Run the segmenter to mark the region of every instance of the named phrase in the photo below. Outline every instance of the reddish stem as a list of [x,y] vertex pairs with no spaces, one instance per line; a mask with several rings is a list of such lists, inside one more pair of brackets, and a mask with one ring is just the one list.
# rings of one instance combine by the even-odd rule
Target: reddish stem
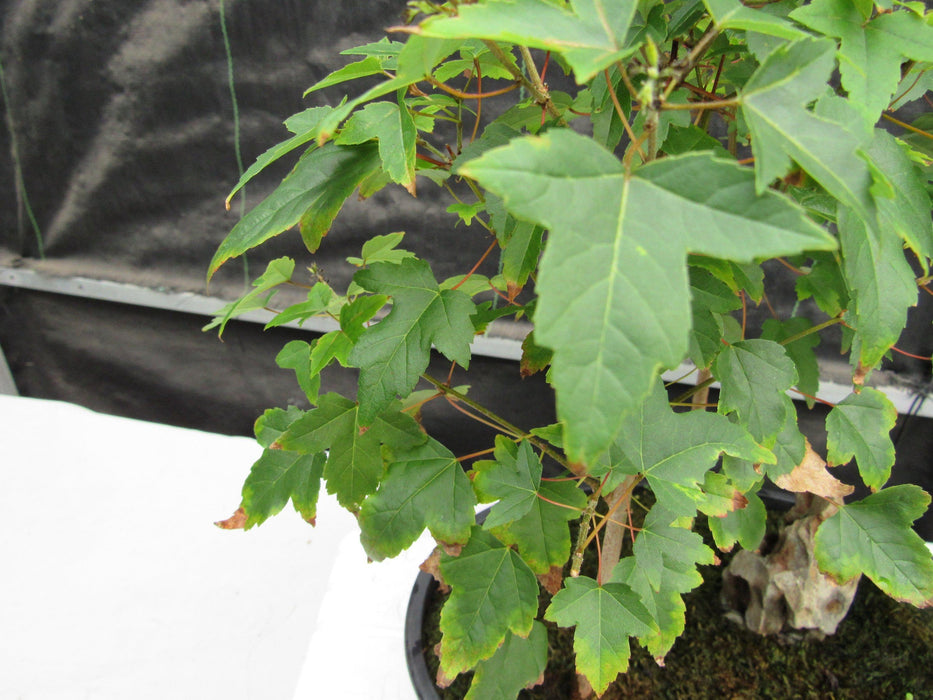
[[817,402],[834,408],[836,404],[833,403],[812,395],[802,391],[795,387],[791,387],[791,390],[807,398]]
[[431,80],[432,84],[451,95],[460,99],[479,99],[498,96],[509,92],[518,88],[522,84],[517,81],[506,87],[495,90],[485,93],[479,92],[473,93],[469,93],[458,90],[438,81]]
[[915,359],[925,361],[933,361],[933,357],[926,357],[913,354],[907,352],[899,349],[899,348],[892,346],[890,349],[902,355]]
[[457,462],[461,462],[472,458],[488,454],[494,452],[495,448],[490,448],[483,450],[455,458]]
[[466,274],[462,280],[452,287],[452,290],[456,290],[468,280],[476,271],[492,251],[497,244],[497,240],[494,240],[470,271]]
[[445,169],[449,169],[449,164],[435,159],[421,153],[417,153],[416,158],[440,167]]

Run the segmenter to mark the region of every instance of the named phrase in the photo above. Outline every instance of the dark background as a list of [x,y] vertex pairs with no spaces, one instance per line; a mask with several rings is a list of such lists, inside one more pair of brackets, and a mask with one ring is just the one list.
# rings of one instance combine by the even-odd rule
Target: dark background
[[[401,23],[405,0],[369,0],[365,2],[228,0],[222,8],[218,0],[0,0],[0,62],[3,78],[0,136],[0,268],[40,273],[47,278],[106,280],[170,292],[208,293],[221,299],[236,298],[271,258],[292,254],[303,265],[309,262],[297,234],[284,234],[268,245],[224,266],[206,290],[205,273],[213,252],[242,212],[239,197],[227,212],[223,201],[245,167],[267,148],[287,137],[283,119],[309,106],[335,103],[343,94],[339,86],[302,98],[303,90],[350,60],[338,51],[381,38],[384,28]],[[310,339],[309,332],[289,329],[264,332],[255,323],[231,322],[221,342],[214,333],[201,333],[205,316],[0,285],[0,344],[21,395],[69,401],[108,413],[230,434],[251,434],[253,421],[266,407],[305,403],[291,373],[275,367],[274,356],[290,338]],[[367,202],[349,201],[315,260],[338,289],[353,271],[343,260],[373,234],[407,231],[405,246],[431,262],[439,279],[462,271],[457,261],[477,259],[488,244],[482,232],[452,226],[437,187],[420,178],[416,200],[398,187],[387,188]],[[522,380],[513,361],[476,357],[468,380],[474,397],[524,428],[553,419],[552,394],[540,376]],[[912,481],[933,490],[933,431],[930,420],[902,416],[895,432],[901,454],[893,481]],[[458,455],[484,448],[489,440],[482,428],[449,409],[433,409],[425,412],[429,428]],[[930,363],[896,356],[877,377],[884,383],[905,387],[921,399],[930,388]],[[933,355],[933,299],[925,295],[898,347],[921,356]],[[242,206],[252,207],[271,191],[294,161],[287,159],[247,185]],[[829,374],[845,383],[849,370],[836,359],[831,338],[821,354]],[[336,370],[325,375],[325,390],[352,386],[353,372]],[[800,421],[820,448],[821,415],[804,411]],[[771,295],[772,304],[789,308],[795,301],[790,293],[784,298]],[[437,358],[431,371],[445,377],[449,366]],[[923,524],[925,538],[933,540],[933,517]],[[778,284],[784,271],[775,269],[768,274]],[[235,99],[228,79],[232,69]]]

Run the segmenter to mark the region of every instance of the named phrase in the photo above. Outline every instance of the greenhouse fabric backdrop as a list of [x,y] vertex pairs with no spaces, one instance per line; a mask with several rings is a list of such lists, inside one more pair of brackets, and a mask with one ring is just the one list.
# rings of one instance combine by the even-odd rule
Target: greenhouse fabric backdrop
[[[350,60],[339,51],[379,38],[385,28],[402,23],[405,0],[332,1],[183,0],[0,0],[0,77],[2,81],[0,141],[0,345],[21,395],[70,401],[103,412],[229,434],[250,434],[254,418],[266,407],[305,403],[290,372],[275,368],[275,356],[287,340],[312,338],[306,330],[285,329],[263,332],[257,323],[230,323],[222,340],[201,330],[209,316],[81,295],[81,280],[98,280],[163,292],[216,296],[218,307],[242,293],[247,279],[260,275],[268,261],[283,255],[297,256],[299,267],[310,262],[297,233],[287,233],[253,254],[225,265],[207,287],[204,274],[215,249],[243,213],[269,193],[295,160],[286,158],[249,183],[227,211],[223,202],[244,169],[261,153],[288,135],[282,121],[307,107],[335,103],[343,96],[339,85],[302,97],[303,90]],[[438,187],[420,179],[416,199],[399,187],[387,187],[368,201],[348,203],[314,261],[337,289],[348,284],[353,268],[344,262],[373,234],[406,231],[405,246],[431,262],[439,279],[457,271],[451,254],[478,260],[487,244],[479,233],[451,223]],[[475,358],[470,389],[519,425],[545,422],[553,415],[552,394],[540,376],[521,380],[513,359]],[[903,415],[894,435],[906,446],[893,478],[933,489],[933,430],[928,419]],[[931,386],[930,363],[896,355],[880,375],[885,382],[908,389],[917,410]],[[933,354],[933,298],[925,294],[898,346],[921,357]],[[459,454],[476,445],[474,425],[464,426],[452,410],[426,415],[430,430]],[[6,279],[70,280],[71,293],[52,292],[47,286],[4,283]],[[847,382],[847,369],[833,359],[837,351],[829,341],[820,356],[839,382]],[[349,385],[355,375],[349,371],[327,374],[324,389]],[[927,515],[920,527],[933,540],[933,518]],[[527,416],[529,394],[539,417]],[[772,304],[793,305],[796,299],[771,299]],[[437,360],[436,373],[446,375],[447,365]]]

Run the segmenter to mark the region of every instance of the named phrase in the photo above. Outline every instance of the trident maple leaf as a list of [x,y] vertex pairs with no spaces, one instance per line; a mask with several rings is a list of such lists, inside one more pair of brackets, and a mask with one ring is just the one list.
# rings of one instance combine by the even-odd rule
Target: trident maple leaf
[[542,136],[519,138],[460,167],[459,171],[501,197],[512,215],[540,223],[550,230],[538,280],[539,303],[535,314],[536,340],[555,350],[552,371],[559,417],[566,423],[565,446],[574,461],[590,462],[609,446],[625,415],[645,398],[659,369],[678,365],[688,350],[691,322],[686,253],[693,252],[740,261],[810,249],[835,249],[835,240],[806,218],[800,207],[772,191],[757,195],[752,171],[703,152],[657,160],[628,174],[620,160],[590,139],[565,129],[552,129]]
[[428,264],[422,260],[407,258],[398,264],[378,263],[355,274],[354,281],[368,290],[389,296],[393,301],[393,309],[384,320],[366,329],[350,353],[349,362],[361,369],[359,392],[361,422],[366,425],[398,395],[407,396],[428,364],[432,343],[442,354],[466,368],[469,364],[471,343],[474,331],[470,316],[475,308],[469,296],[460,290],[440,289]]

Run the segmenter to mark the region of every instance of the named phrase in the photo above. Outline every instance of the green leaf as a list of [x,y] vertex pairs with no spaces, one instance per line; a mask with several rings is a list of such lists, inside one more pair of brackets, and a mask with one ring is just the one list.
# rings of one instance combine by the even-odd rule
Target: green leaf
[[277,449],[265,449],[259,459],[253,465],[242,489],[242,506],[247,515],[245,529],[258,525],[282,510],[290,498],[295,508],[305,520],[313,522],[316,512],[316,507],[325,458],[323,454],[303,454]]
[[552,351],[537,344],[534,338],[534,331],[532,330],[525,338],[522,343],[522,356],[520,362],[520,372],[522,377],[527,377],[545,369],[550,365],[553,355]]
[[586,505],[586,495],[573,482],[541,482],[537,495],[528,512],[516,520],[493,530],[493,534],[506,545],[516,547],[523,559],[536,574],[545,574],[553,567],[562,567],[567,561],[571,552],[571,540],[568,522],[579,517]]
[[342,333],[346,335],[350,343],[356,343],[365,331],[365,324],[371,320],[385,305],[388,301],[388,296],[376,294],[377,295],[361,295],[349,303],[340,308],[339,321]]
[[411,193],[415,193],[415,142],[417,133],[412,116],[404,102],[401,90],[396,103],[385,101],[371,103],[355,113],[346,123],[334,142],[338,145],[358,145],[373,139],[377,140],[382,167],[392,180],[402,185]]
[[933,559],[923,540],[910,528],[911,523],[922,515],[930,503],[930,496],[917,486],[906,484],[881,490],[856,503],[840,506],[838,512],[824,521],[817,530],[814,541],[816,558],[821,571],[843,583],[863,573],[891,597],[921,607],[933,607]]
[[390,59],[396,59],[404,46],[403,42],[391,41],[388,37],[384,37],[378,41],[347,49],[341,51],[340,55],[353,55],[374,56],[382,59],[390,70]]
[[311,372],[311,360],[312,346],[305,341],[293,340],[286,344],[276,357],[276,364],[283,369],[292,369],[295,373],[298,384],[311,403],[316,403],[320,384],[320,378],[317,372]]
[[697,367],[708,367],[715,357],[724,347],[722,341],[724,328],[722,317],[734,310],[741,308],[741,300],[735,292],[709,272],[701,268],[691,265],[689,271],[691,301],[692,327],[690,342],[690,355]]
[[618,674],[627,671],[630,653],[630,637],[648,635],[657,630],[657,625],[637,594],[627,585],[620,583],[607,583],[602,586],[589,577],[565,578],[565,587],[554,596],[544,618],[563,627],[575,626],[574,643],[577,670],[585,676],[597,694],[601,695]]
[[446,212],[456,214],[467,226],[471,225],[473,218],[485,210],[485,203],[480,201],[471,204],[459,202],[455,202],[447,207]]
[[359,105],[400,90],[429,76],[434,66],[459,48],[461,43],[411,35],[398,53],[396,73],[394,77],[369,89],[360,95],[336,108],[323,119],[318,128],[318,144],[324,144],[340,125]]
[[703,582],[695,564],[713,564],[714,552],[704,545],[700,536],[685,528],[671,524],[672,516],[656,506],[648,513],[644,526],[635,541],[635,556],[623,558],[613,570],[611,581],[628,584],[639,596],[658,626],[651,633],[639,636],[639,640],[656,659],[663,659],[685,627],[685,605],[681,595],[699,586]]
[[397,450],[378,491],[363,502],[359,516],[362,543],[369,556],[376,561],[395,556],[415,542],[426,527],[437,540],[451,544],[464,544],[470,537],[471,527],[475,521],[474,510],[476,500],[470,481],[453,454],[439,443],[430,438],[423,445],[409,449]]
[[477,665],[471,686],[464,700],[514,700],[523,688],[529,687],[542,677],[547,662],[548,650],[547,628],[540,622],[534,621],[531,632],[526,639],[511,633],[507,634],[503,643],[489,659],[480,661]]
[[893,136],[879,129],[874,131],[874,138],[866,153],[871,162],[889,182],[892,194],[891,198],[876,198],[881,221],[881,228],[894,230],[916,254],[924,268],[928,269],[926,258],[933,258],[933,221],[930,216],[931,203],[921,171],[912,161],[905,149]]
[[619,116],[612,98],[613,92],[617,97],[624,113],[628,119],[631,113],[631,95],[626,88],[619,89],[622,84],[622,78],[617,67],[613,66],[610,70],[611,92],[604,75],[597,76],[592,85],[593,105],[591,111],[591,118],[593,125],[593,138],[608,150],[615,150],[625,133],[623,122]]
[[835,43],[828,39],[817,40],[805,39],[778,48],[765,59],[740,92],[741,111],[751,132],[757,188],[759,192],[766,190],[774,180],[787,174],[793,160],[831,194],[857,211],[865,220],[873,220],[874,212],[870,191],[871,177],[867,163],[857,155],[861,141],[843,125],[807,110],[804,106],[826,93],[827,83],[834,66]]
[[254,432],[258,443],[264,448],[270,448],[293,422],[304,415],[304,411],[295,406],[291,406],[287,409],[276,408],[267,410],[254,422]]
[[[656,629],[647,634],[640,635],[638,639],[656,660],[661,662],[685,628],[685,618],[686,606],[681,593],[667,579],[662,579],[660,588],[656,591],[649,582],[645,572],[640,566],[635,557],[624,557],[613,570],[612,581],[628,585],[640,598],[645,607],[657,625]],[[696,568],[673,561],[665,572],[683,578],[696,573]]]
[[575,461],[590,461],[609,446],[626,412],[639,405],[660,368],[677,366],[689,347],[690,317],[686,257],[688,251],[743,261],[805,249],[830,249],[836,243],[787,199],[773,193],[756,196],[750,171],[703,153],[660,159],[627,176],[621,162],[590,139],[565,129],[552,129],[542,136],[517,139],[461,167],[460,171],[500,196],[513,214],[551,229],[537,284],[536,339],[555,351],[551,377],[557,392],[558,415],[567,425],[565,436],[570,457]]
[[882,392],[865,386],[858,394],[852,393],[832,409],[826,418],[828,461],[830,465],[844,465],[855,457],[862,480],[874,491],[882,488],[890,476],[891,468],[895,461],[895,448],[889,435],[897,420],[897,412],[888,398]]
[[862,113],[867,123],[873,125],[887,106],[899,83],[901,76],[901,64],[906,60],[933,61],[933,28],[912,12],[902,11],[881,14],[867,22],[850,0],[816,0],[793,11],[790,17],[815,31],[840,39],[838,54],[842,86],[849,94],[850,100]]
[[[782,345],[788,357],[793,361],[796,371],[797,379],[796,386],[802,392],[811,396],[815,396],[819,389],[819,369],[814,348],[819,344],[821,339],[818,333],[810,333],[788,343]],[[779,342],[786,340],[806,331],[814,325],[809,319],[802,317],[794,317],[784,321],[773,319],[767,319],[762,326],[761,339]],[[807,397],[807,403],[812,409],[813,399]]]
[[756,493],[747,493],[748,502],[744,508],[737,508],[727,513],[723,516],[710,518],[708,522],[717,547],[723,551],[730,551],[737,542],[743,549],[754,551],[758,549],[765,535],[767,512],[763,502]]
[[355,266],[362,267],[378,262],[399,263],[405,259],[415,257],[414,253],[396,247],[401,243],[405,232],[395,232],[384,235],[376,235],[369,239],[363,244],[361,252],[362,258],[348,257],[347,261]]
[[286,127],[295,135],[290,138],[270,148],[260,155],[252,165],[243,173],[235,186],[227,196],[226,201],[228,208],[231,200],[251,179],[273,162],[294,150],[314,140],[318,135],[318,127],[321,122],[334,108],[327,106],[309,108],[291,117],[285,122]]
[[238,300],[223,307],[217,314],[210,323],[201,329],[205,331],[219,326],[218,331],[218,338],[222,335],[228,321],[233,318],[249,311],[264,308],[275,293],[274,288],[290,280],[295,266],[294,260],[286,257],[282,257],[271,261],[262,275],[253,281],[253,289]]
[[773,341],[756,339],[737,342],[724,349],[713,363],[712,372],[722,385],[717,411],[725,415],[735,412],[754,438],[763,443],[771,440],[784,428],[788,411],[794,410],[789,398],[784,392],[797,382],[797,376],[794,364],[781,345]]
[[510,217],[513,225],[507,233],[507,241],[504,245],[501,256],[501,271],[506,281],[520,288],[526,284],[532,273],[536,270],[542,245],[543,231],[541,227],[528,222],[516,221]]
[[864,222],[843,208],[839,215],[839,231],[843,257],[843,269],[851,301],[846,317],[847,324],[855,330],[851,359],[868,370],[877,365],[891,346],[897,341],[906,324],[908,307],[917,304],[918,290],[913,271],[905,257],[900,237],[892,230],[865,226]]
[[379,166],[377,147],[372,144],[350,147],[342,147],[327,143],[324,147],[311,150],[303,156],[293,170],[270,195],[248,213],[238,222],[220,245],[209,266],[208,280],[225,261],[240,255],[301,222],[303,239],[309,250],[314,253],[344,203],[363,179]]
[[441,554],[440,570],[444,580],[451,588],[451,594],[441,611],[440,628],[442,634],[440,656],[442,670],[449,679],[470,669],[480,661],[492,657],[509,632],[525,638],[531,633],[538,606],[538,584],[533,573],[517,554],[481,528],[474,527],[467,543],[457,557]]
[[814,261],[808,273],[797,278],[796,289],[799,301],[812,297],[820,309],[830,317],[836,317],[849,306],[848,291],[842,273],[839,260],[832,254],[818,254],[813,254]]
[[642,405],[626,416],[616,444],[623,458],[612,470],[622,474],[642,474],[647,478],[660,506],[676,516],[692,516],[705,497],[700,485],[707,471],[714,467],[720,454],[724,453],[758,462],[774,462],[774,456],[756,443],[744,428],[717,414],[695,411],[675,413],[671,410],[660,382],[656,382],[654,391]]
[[[642,528],[635,540],[633,552],[639,566],[654,590],[660,590],[664,580],[676,590],[682,593],[693,589],[701,583],[702,579],[695,568],[695,564],[714,564],[714,552],[704,544],[701,536],[689,529],[672,524],[676,516],[658,507],[653,507],[648,513]],[[681,575],[673,575],[665,569],[674,568],[679,572],[683,571],[674,564],[683,564],[692,569],[692,573],[685,577]]]
[[796,409],[789,397],[785,396],[785,413],[784,422],[780,430],[774,438],[771,447],[777,463],[765,465],[765,472],[772,480],[790,473],[803,461],[807,451],[805,438],[798,428]]
[[662,142],[661,150],[668,155],[678,155],[690,152],[706,150],[711,151],[717,156],[728,157],[728,152],[717,140],[695,125],[683,126],[676,124],[669,124],[667,138]]
[[802,38],[807,35],[785,19],[758,10],[746,7],[738,0],[703,0],[706,6],[719,29],[744,30],[791,40]]
[[626,47],[626,37],[637,3],[633,0],[572,0],[570,10],[565,10],[546,0],[490,0],[482,5],[460,5],[457,17],[433,17],[421,24],[421,32],[428,36],[455,38],[478,38],[512,43],[555,52],[561,54],[573,70],[579,84],[586,83],[598,72],[635,51],[634,47]]
[[[513,73],[500,63],[497,57],[488,50],[477,55],[465,58],[448,60],[439,66],[434,73],[435,79],[445,83],[464,74],[475,74],[474,59],[478,62],[480,73],[483,79],[502,80],[514,80]],[[510,64],[515,67],[515,61]]]
[[317,375],[335,359],[344,367],[349,367],[349,354],[355,343],[363,332],[365,323],[371,319],[387,302],[387,297],[380,295],[362,295],[340,309],[340,329],[326,333],[313,344],[310,355],[310,372],[312,376]]
[[315,453],[328,450],[327,462],[324,471],[328,492],[335,495],[344,507],[355,509],[364,497],[375,491],[385,471],[381,451],[382,444],[396,448],[407,448],[424,442],[426,437],[412,418],[397,411],[388,410],[380,414],[370,428],[364,428],[359,420],[357,404],[337,394],[329,393],[320,397],[318,406],[293,423],[277,442],[285,449],[303,453]]
[[361,60],[350,63],[334,71],[307,89],[304,93],[305,97],[315,91],[345,82],[359,79],[374,75],[383,75],[383,61],[379,56],[369,56]]
[[541,482],[542,464],[534,452],[529,442],[523,440],[517,445],[505,437],[500,435],[495,440],[495,461],[480,461],[473,466],[473,482],[478,494],[482,494],[486,502],[499,500],[490,510],[483,524],[484,529],[490,529],[513,521],[524,516],[538,499],[538,492]]
[[336,296],[332,289],[324,282],[317,282],[308,293],[306,301],[291,305],[279,313],[265,325],[264,330],[296,321],[300,327],[308,318],[321,314],[326,311]]
[[397,396],[405,396],[411,391],[429,362],[432,343],[444,356],[466,368],[469,364],[473,327],[470,318],[476,307],[468,296],[460,290],[440,290],[427,262],[416,259],[406,259],[397,264],[377,263],[356,273],[353,280],[364,289],[393,298],[393,308],[386,318],[365,330],[349,356],[350,364],[360,368],[359,393],[361,418],[365,424]]

